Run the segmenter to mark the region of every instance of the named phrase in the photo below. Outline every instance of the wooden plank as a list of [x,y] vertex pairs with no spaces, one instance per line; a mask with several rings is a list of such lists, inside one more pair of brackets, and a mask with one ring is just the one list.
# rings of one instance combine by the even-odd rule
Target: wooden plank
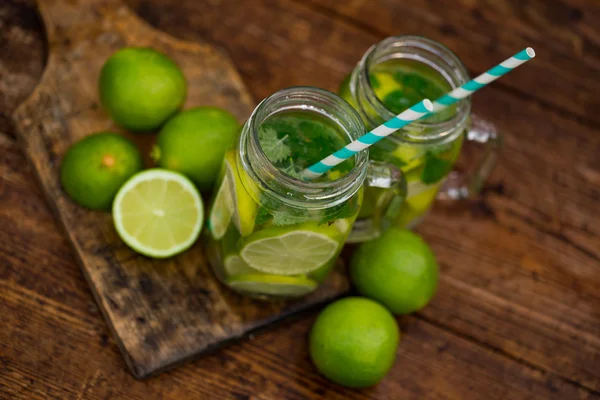
[[[598,17],[593,5],[588,2],[584,5],[580,0],[563,1],[559,0],[501,1],[485,0],[476,2],[468,0],[451,1],[445,0],[409,1],[397,4],[389,0],[377,0],[373,2],[355,1],[340,5],[330,0],[318,2],[314,0],[310,2],[317,7],[323,7],[333,13],[345,16],[362,23],[374,30],[384,33],[401,30],[406,31],[416,27],[418,23],[427,22],[427,26],[421,26],[419,31],[425,30],[434,34],[440,34],[443,39],[457,35],[456,28],[475,35],[463,45],[482,45],[484,41],[508,44],[520,44],[522,39],[542,52],[552,52],[586,65],[593,70],[598,70],[599,43],[593,32],[597,27],[590,29]],[[392,24],[393,18],[399,15],[406,16],[398,23]]]
[[[560,113],[549,113],[536,102],[491,86],[474,97],[474,109],[500,127],[506,134],[505,151],[484,197],[458,210],[446,212],[438,208],[419,229],[433,245],[443,266],[441,290],[431,306],[422,313],[427,318],[493,347],[512,357],[558,374],[592,389],[600,389],[600,356],[599,279],[600,219],[598,212],[600,166],[597,155],[600,151],[600,140],[596,131]],[[379,38],[353,25],[337,21],[310,8],[285,1],[267,0],[248,5],[222,1],[218,3],[178,2],[163,0],[152,8],[136,3],[138,12],[158,27],[179,36],[193,39],[202,37],[221,44],[228,49],[256,97],[261,98],[280,88],[291,85],[311,84],[333,90],[368,46]],[[486,316],[485,325],[481,326],[482,315]]]
[[43,28],[36,12],[34,0],[4,0],[1,5],[0,20],[0,68],[0,132],[12,134],[10,119],[12,112],[26,97],[35,87],[43,71],[45,60],[45,46]]
[[[433,321],[456,329],[458,333],[489,344],[505,354],[523,361],[520,355],[527,343],[520,343],[521,329],[530,316],[520,306],[509,320],[516,328],[500,330],[496,322],[487,322],[491,308],[492,319],[497,318],[495,308],[512,311],[513,298],[525,306],[555,312],[541,331],[562,330],[561,335],[573,325],[586,330],[591,327],[585,320],[597,321],[597,297],[590,299],[588,291],[598,287],[594,284],[596,264],[588,259],[597,249],[597,221],[594,217],[595,189],[600,182],[594,149],[597,144],[594,133],[559,116],[543,113],[537,106],[526,101],[516,101],[498,91],[492,91],[475,105],[486,107],[484,115],[512,132],[508,158],[519,157],[506,172],[498,169],[484,199],[456,212],[444,213],[440,207],[421,229],[444,254],[442,262],[444,281],[432,308],[442,304],[445,308],[435,312]],[[52,353],[63,354],[65,367],[58,368],[50,361],[47,369],[36,368],[37,362],[47,357],[46,347],[40,347],[37,338],[64,334],[79,325],[69,322],[60,329],[50,327],[26,340],[30,345],[7,357],[6,346],[0,348],[2,364],[21,371],[10,376],[16,377],[3,387],[32,387],[31,395],[22,390],[20,398],[71,398],[60,394],[81,391],[83,398],[92,398],[121,393],[127,393],[129,398],[206,396],[210,393],[225,393],[222,387],[230,387],[229,397],[256,394],[246,381],[256,382],[257,387],[269,386],[259,398],[287,397],[283,387],[305,375],[313,377],[302,368],[294,369],[293,377],[282,380],[285,384],[274,390],[267,371],[262,376],[251,372],[257,356],[247,352],[244,363],[227,356],[216,361],[211,357],[148,382],[134,382],[123,370],[116,346],[108,337],[106,327],[96,316],[91,298],[82,284],[81,274],[72,263],[57,260],[70,258],[66,243],[57,232],[38,191],[26,189],[35,185],[30,177],[0,164],[1,176],[9,176],[10,189],[0,180],[1,205],[10,201],[9,211],[0,217],[14,215],[11,219],[2,219],[2,227],[12,224],[10,232],[26,231],[24,246],[20,240],[0,242],[2,264],[7,253],[11,264],[10,285],[27,286],[21,297],[44,303],[30,292],[37,290],[59,302],[68,302],[68,313],[88,312],[87,320],[95,321],[96,334],[86,333],[85,339],[71,345],[69,334],[57,344]],[[283,75],[268,79],[260,78],[261,56],[265,67],[272,61],[261,51],[273,53],[285,43],[283,36],[275,37],[272,44],[263,36],[266,49],[262,50],[254,43],[245,50],[242,42],[228,42],[223,35],[221,43],[229,47],[255,93],[271,94],[272,88],[291,79],[311,83],[320,79],[319,83],[332,89],[351,63],[335,64],[332,59],[324,76],[311,77],[309,68],[321,72],[323,66],[313,63],[317,53],[313,47],[296,59],[293,52],[285,53],[280,69],[264,70],[265,74]],[[232,349],[233,354],[244,353],[251,343],[261,348],[268,344],[273,354],[288,353],[293,349],[292,355],[273,368],[278,371],[301,362],[308,366],[305,350],[297,346],[298,336],[305,335],[308,329],[295,330],[291,340],[279,341],[290,328],[286,327]],[[415,398],[433,397],[411,392],[412,387],[433,385],[435,373],[400,382],[405,388],[399,391]],[[573,351],[563,352],[559,342],[549,349],[553,360],[571,359]],[[8,147],[8,151],[1,147],[2,160],[9,154],[16,169],[21,164],[16,147]],[[228,374],[223,365],[240,365],[230,381],[219,380],[221,374]],[[392,374],[382,385],[396,378],[397,370],[418,361],[417,357],[402,362],[393,369]],[[499,118],[494,100],[513,109],[506,118]],[[306,39],[307,25],[301,17],[293,28]],[[549,374],[539,373],[550,380],[546,384],[551,392],[562,383]],[[591,342],[588,337],[575,330],[570,339],[576,343],[582,336],[586,341],[583,351]],[[479,396],[461,385],[457,391],[466,399]],[[588,393],[568,391],[561,398],[585,398]],[[494,217],[503,224],[501,228],[484,234],[480,241],[477,236],[497,223]],[[191,38],[203,31],[198,27],[184,26]],[[453,386],[448,377],[456,366],[447,373],[440,372],[444,386]],[[300,74],[289,68],[290,63],[308,65]],[[483,298],[486,303],[476,315],[471,306]],[[184,17],[166,13],[172,26]],[[447,231],[467,233],[454,242]],[[15,322],[10,328],[19,327],[16,338],[28,328]],[[23,311],[23,319],[36,312],[32,305]],[[527,292],[533,283],[536,294],[532,300]],[[415,341],[434,341],[430,336],[416,337]],[[591,218],[590,227],[574,228],[572,222],[582,226]],[[543,190],[539,195],[533,190],[541,181]],[[489,287],[494,291],[492,296],[481,297]],[[333,57],[342,51],[326,47]],[[582,360],[585,364],[595,357],[593,353]],[[244,390],[240,390],[233,383],[241,380]],[[84,378],[75,382],[68,379],[71,375]],[[528,356],[540,357],[535,347]],[[6,269],[0,268],[0,279],[4,280]],[[448,320],[440,320],[440,313],[448,313]],[[314,393],[332,389],[318,386]],[[73,364],[85,372],[78,376],[78,369],[67,366]],[[528,256],[529,247],[536,249],[532,257]],[[319,25],[328,26],[317,19],[309,19]],[[412,337],[410,332],[404,338],[404,345]],[[343,39],[355,39],[342,31]],[[540,334],[546,345],[553,342]],[[463,253],[459,263],[452,257]],[[286,19],[285,7],[278,12]],[[531,324],[535,324],[539,315],[534,314]],[[15,213],[23,202],[23,213]],[[422,315],[431,320],[427,308]],[[524,181],[520,180],[523,171],[528,173]],[[432,366],[437,356],[431,351]],[[53,257],[48,264],[41,263],[48,257]],[[67,276],[65,286],[61,285],[61,278]],[[387,398],[390,392],[381,392],[381,397]],[[370,396],[380,395],[378,387]],[[70,362],[85,357],[86,362]],[[459,274],[460,279],[445,279]],[[459,286],[465,278],[469,285]],[[356,393],[347,390],[347,398]],[[543,392],[536,397],[549,398]],[[282,29],[272,24],[268,29]],[[463,377],[462,385],[470,385]],[[207,381],[205,389],[197,389]],[[240,30],[247,26],[240,21]],[[529,343],[537,338],[528,336]],[[480,317],[485,323],[476,324]],[[98,367],[100,373],[88,366]],[[291,46],[302,48],[292,41]],[[562,318],[570,319],[562,325]],[[502,282],[510,279],[509,286]],[[548,248],[556,250],[546,254]],[[512,119],[521,116],[517,123]]]
[[[456,52],[473,74],[482,72],[526,46],[533,46],[537,51],[537,59],[526,67],[495,84],[505,86],[557,111],[568,112],[598,126],[600,118],[595,111],[600,107],[600,101],[593,95],[600,87],[598,60],[600,45],[597,41],[590,41],[587,34],[597,38],[599,19],[595,18],[595,28],[587,27],[578,21],[583,18],[584,11],[579,13],[567,5],[558,1],[537,0],[524,2],[520,1],[469,1],[436,0],[399,2],[391,0],[337,2],[329,0],[324,2],[313,0],[309,2],[318,9],[323,8],[336,15],[341,15],[382,37],[406,33],[414,33],[430,37],[443,43]],[[587,36],[583,36],[579,30],[580,24]]]
[[[361,390],[348,390],[332,384],[318,374],[308,359],[306,337],[315,316],[282,326],[240,344],[234,344],[200,360],[144,382],[135,381],[126,373],[117,347],[99,313],[70,251],[67,241],[59,231],[37,186],[16,143],[0,134],[0,154],[9,155],[0,159],[0,224],[8,234],[0,236],[0,287],[0,313],[6,328],[0,331],[0,356],[3,372],[0,376],[0,393],[14,399],[84,399],[125,398],[134,400],[152,398],[188,398],[323,399],[373,398],[434,399],[496,398],[593,399],[600,395],[566,382],[557,375],[525,366],[420,319],[412,317],[399,319],[403,334],[397,362],[386,379],[376,388]],[[440,294],[449,292],[445,279]]]
[[[82,4],[58,0],[44,0],[40,5],[48,35],[50,58],[41,83],[29,98],[14,114],[15,126],[28,158],[50,204],[64,228],[94,295],[120,347],[132,374],[139,378],[150,376],[244,336],[255,330],[345,293],[349,287],[347,279],[339,269],[314,294],[293,302],[259,302],[237,295],[221,286],[213,275],[204,256],[201,242],[180,255],[166,260],[153,260],[134,253],[117,237],[110,214],[86,210],[71,202],[61,189],[59,178],[60,159],[75,140],[93,132],[117,129],[98,105],[97,84],[101,66],[114,51],[125,46],[149,46],[169,54],[182,68],[188,82],[187,107],[209,104],[227,109],[242,121],[250,113],[253,103],[227,56],[221,51],[205,44],[186,43],[159,33],[142,22],[117,0],[92,0]],[[131,136],[143,149],[150,149],[153,139],[152,135]]]
[[40,294],[0,280],[0,311],[8,328],[0,331],[2,347],[3,372],[0,376],[0,393],[12,399],[49,399],[82,398],[88,400],[112,398],[142,399],[158,398],[349,399],[397,398],[408,399],[505,399],[576,399],[599,399],[599,395],[566,382],[554,375],[535,370],[487,350],[412,316],[401,321],[403,336],[396,364],[381,384],[373,388],[358,390],[345,389],[332,384],[320,375],[310,363],[306,339],[314,318],[304,319],[264,334],[252,340],[231,346],[189,365],[144,382],[135,381],[124,372],[116,345],[107,339],[108,333],[101,321]]
[[[532,43],[539,51],[536,59],[496,84],[531,98],[555,111],[567,112],[577,118],[599,126],[600,116],[595,112],[600,106],[596,93],[600,90],[599,70],[595,61],[586,62],[565,50],[559,52],[547,44],[550,40],[537,33],[536,26],[522,22],[515,16],[521,13],[519,4],[530,4],[530,2],[492,2],[497,6],[484,8],[481,3],[465,0],[461,6],[451,0],[409,1],[379,0],[342,2],[330,1],[294,2],[286,1],[263,1],[256,3],[277,11],[288,25],[297,29],[298,40],[310,47],[324,47],[341,38],[334,36],[346,27],[361,30],[369,39],[346,41],[346,51],[353,54],[349,59],[354,64],[369,46],[387,36],[407,33],[424,35],[443,42],[459,55],[470,70],[480,73]],[[172,29],[183,30],[172,22],[179,18],[213,37],[226,30],[233,37],[218,39],[227,43],[243,33],[249,36],[259,35],[260,21],[268,16],[263,7],[241,6],[255,9],[247,11],[259,19],[245,19],[236,17],[238,10],[232,10],[226,14],[219,14],[227,2],[209,3],[188,1],[173,3],[159,11],[145,0],[132,0],[132,4],[146,4],[138,9],[141,15],[150,21],[166,21],[162,26],[173,25]],[[269,33],[264,39],[266,46],[277,46],[282,63],[308,51],[306,47],[295,47],[292,43],[274,42],[278,35]],[[333,59],[326,51],[311,55],[335,67],[347,59]],[[302,23],[303,17],[326,13],[329,27],[307,17],[308,25]],[[261,63],[267,71],[272,71],[277,67],[255,58],[251,64]],[[169,0],[159,0],[159,4],[169,4]],[[306,29],[316,25],[323,30]],[[301,64],[293,64],[295,68],[303,68]],[[547,25],[547,30],[553,29],[555,25]],[[567,21],[563,29],[570,29]],[[550,23],[545,18],[540,24]],[[222,28],[215,27],[222,22]],[[586,49],[586,57],[591,53]]]

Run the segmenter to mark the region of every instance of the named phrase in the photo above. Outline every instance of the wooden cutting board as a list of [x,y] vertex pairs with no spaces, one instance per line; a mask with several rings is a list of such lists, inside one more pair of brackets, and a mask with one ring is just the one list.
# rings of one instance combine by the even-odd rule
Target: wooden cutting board
[[[249,116],[254,104],[227,55],[223,51],[205,43],[190,43],[175,39],[155,30],[139,19],[117,0],[43,0],[38,3],[47,31],[49,54],[47,67],[38,88],[14,113],[14,123],[26,153],[36,172],[48,201],[65,230],[96,300],[133,375],[140,379],[165,370],[301,311],[338,297],[348,291],[349,285],[340,267],[317,292],[306,298],[292,302],[260,302],[237,295],[218,283],[210,271],[200,242],[185,253],[168,260],[154,260],[138,255],[125,246],[117,236],[109,213],[89,211],[71,202],[62,191],[59,182],[59,168],[64,153],[73,142],[90,133],[105,130],[119,130],[110,120],[99,104],[97,90],[99,71],[104,61],[116,50],[125,46],[146,46],[156,48],[173,58],[182,68],[189,84],[186,108],[201,105],[215,105],[229,110],[242,122]],[[129,135],[147,155],[154,135]]]

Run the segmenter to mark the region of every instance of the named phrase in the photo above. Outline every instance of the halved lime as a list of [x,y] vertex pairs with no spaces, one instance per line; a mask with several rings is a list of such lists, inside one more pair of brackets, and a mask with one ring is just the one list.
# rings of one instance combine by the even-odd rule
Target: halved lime
[[231,255],[226,257],[224,264],[225,271],[228,277],[239,275],[252,274],[258,274],[259,272],[252,268],[237,255]]
[[334,238],[341,237],[336,227],[322,226],[311,226],[307,223],[299,226],[267,229],[256,232],[244,240],[240,254],[244,261],[254,268],[262,272],[283,275],[291,275],[304,274],[319,268],[334,256],[340,245]]
[[247,236],[253,231],[256,217],[258,210],[258,205],[254,200],[250,192],[256,192],[252,195],[257,195],[258,189],[247,175],[243,168],[237,168],[236,155],[234,151],[228,151],[225,157],[226,175],[230,183],[232,190],[234,207],[233,208],[233,217],[234,223],[242,236]]
[[224,235],[230,223],[232,216],[234,207],[228,175],[226,174],[223,179],[213,203],[209,218],[210,230],[214,239],[217,240],[221,239]]
[[251,274],[247,275],[239,275],[228,279],[227,284],[233,289],[248,293],[263,295],[290,297],[296,297],[305,295],[315,290],[317,286],[317,282],[302,276],[295,277],[274,275]]
[[202,200],[197,190],[189,179],[178,173],[160,169],[151,169],[136,174],[124,184],[117,194],[113,204],[113,220],[118,234],[127,245],[136,251],[147,256],[157,258],[166,258],[182,252],[191,246],[199,236],[203,221],[203,207]]

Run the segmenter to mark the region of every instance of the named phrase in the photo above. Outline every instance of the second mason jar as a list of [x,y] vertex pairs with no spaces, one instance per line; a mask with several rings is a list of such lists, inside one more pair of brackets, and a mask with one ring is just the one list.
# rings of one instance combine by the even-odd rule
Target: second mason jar
[[[335,167],[314,181],[304,181],[300,175],[303,170],[364,134],[365,128],[360,116],[348,103],[333,93],[312,87],[294,87],[277,92],[260,103],[243,127],[238,138],[226,154],[209,211],[207,253],[215,274],[227,286],[243,294],[263,298],[282,298],[302,296],[315,290],[326,277],[335,264],[338,256],[351,231],[362,202],[364,183],[373,187],[377,186],[393,195],[385,201],[383,215],[394,217],[393,209],[397,199],[401,199],[405,185],[400,169],[383,163],[370,163],[366,152],[361,152]],[[382,218],[377,229],[382,229],[386,220]]]
[[[471,104],[469,97],[444,110],[409,125],[381,141],[370,148],[370,159],[394,164],[404,172],[408,187],[408,193],[395,222],[396,226],[411,228],[420,222],[437,196],[453,199],[466,197],[478,191],[490,172],[495,161],[500,141],[500,137],[491,125],[470,114]],[[467,70],[455,54],[438,42],[420,36],[399,36],[388,38],[371,47],[365,54],[351,74],[342,82],[339,92],[360,114],[368,129],[372,129],[425,98],[435,100],[469,80]],[[479,164],[468,174],[452,170],[461,150],[464,139],[485,144],[485,155],[480,158]],[[357,223],[361,224],[378,217],[378,202],[386,191],[379,189],[367,189]]]

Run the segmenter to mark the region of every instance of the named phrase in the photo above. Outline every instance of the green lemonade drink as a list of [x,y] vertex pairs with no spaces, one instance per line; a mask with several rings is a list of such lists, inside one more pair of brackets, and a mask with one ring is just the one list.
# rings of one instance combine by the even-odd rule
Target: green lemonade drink
[[[345,102],[333,94],[316,88],[292,88],[277,93],[260,104],[242,130],[240,137],[226,155],[209,212],[209,227],[208,254],[215,273],[222,282],[240,293],[256,297],[297,297],[312,292],[325,279],[332,268],[350,232],[361,205],[367,156],[362,155],[346,160],[315,181],[305,182],[299,177],[302,170],[339,149],[364,132],[364,126],[358,116]],[[333,117],[343,112],[350,112],[350,123]],[[320,96],[324,105],[314,100]],[[338,109],[330,105],[335,102]]]
[[[463,136],[459,135],[454,141],[437,145],[399,142],[393,138],[386,138],[370,148],[370,156],[373,160],[382,161],[394,164],[404,172],[408,188],[408,195],[396,219],[396,225],[403,227],[412,227],[423,217],[433,202],[443,180],[450,171],[460,152]],[[427,65],[410,60],[391,60],[377,65],[370,71],[369,80],[375,94],[385,107],[393,113],[398,114],[426,98],[437,99],[452,89],[448,82],[432,68]],[[377,189],[370,189],[365,198],[365,205],[361,211],[360,217],[371,217],[378,211],[373,209],[381,192]],[[451,107],[442,112],[429,116],[426,121],[432,122],[448,120],[455,113],[455,109]],[[350,93],[348,77],[341,86],[340,93],[348,102],[355,102]]]
[[[456,56],[440,44],[421,37],[401,36],[386,39],[370,49],[352,73],[341,83],[339,94],[357,109],[369,130],[426,98],[435,100],[468,80],[468,74]],[[463,101],[404,128],[370,147],[370,156],[372,160],[390,163],[401,169],[404,173],[407,184],[407,196],[395,220],[395,226],[412,228],[424,217],[458,158],[469,119],[470,104],[468,99]],[[379,189],[367,189],[364,202],[358,219],[375,218],[379,211],[377,205],[380,198],[385,192]]]

